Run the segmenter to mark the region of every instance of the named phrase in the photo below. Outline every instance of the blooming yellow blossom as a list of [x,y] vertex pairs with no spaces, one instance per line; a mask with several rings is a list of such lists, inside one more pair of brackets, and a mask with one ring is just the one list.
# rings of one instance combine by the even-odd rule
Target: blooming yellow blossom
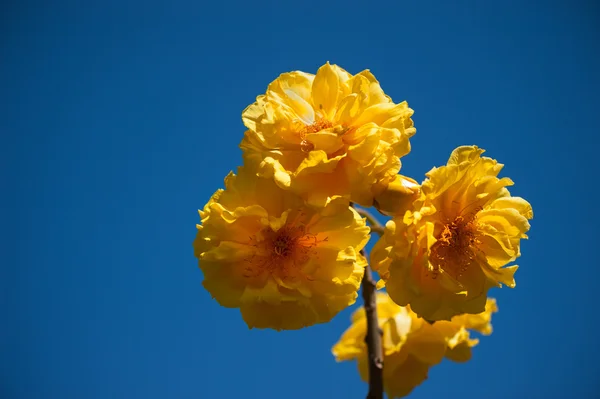
[[447,320],[456,315],[464,313],[476,314],[484,310],[489,287],[505,285],[515,287],[514,275],[517,265],[503,267],[520,256],[520,242],[530,227],[528,220],[534,216],[530,203],[519,197],[511,197],[506,187],[514,183],[509,179],[496,177],[504,165],[490,158],[480,156],[484,151],[474,146],[463,146],[454,150],[446,166],[431,169],[421,187],[421,195],[415,202],[412,209],[396,216],[386,224],[385,232],[372,251],[371,264],[380,274],[389,294],[394,301],[401,305],[409,304],[416,313],[429,320]]
[[[429,368],[441,362],[444,356],[455,361],[467,361],[471,355],[471,348],[478,343],[478,339],[471,339],[468,329],[473,329],[485,334],[491,333],[491,313],[497,311],[494,299],[489,299],[485,312],[479,315],[466,315],[458,316],[449,321],[442,321],[431,324],[419,317],[408,307],[397,306],[386,293],[378,292],[377,300],[378,323],[383,332],[382,341],[384,358],[383,377],[384,388],[389,398],[399,398],[407,395],[427,378]],[[368,381],[368,355],[365,340],[367,325],[364,308],[356,310],[352,317],[352,325],[332,348],[332,352],[338,361],[358,359],[359,372],[363,381]]]
[[255,164],[261,176],[273,177],[280,187],[292,190],[305,198],[309,203],[321,206],[332,196],[341,195],[363,206],[372,206],[374,197],[393,181],[400,168],[400,158],[410,151],[409,139],[416,131],[410,118],[413,112],[405,102],[396,104],[384,93],[375,77],[367,69],[353,76],[338,66],[327,63],[319,69],[316,75],[298,71],[282,74],[268,86],[266,94],[258,96],[256,102],[245,109],[242,116],[243,122],[248,129],[240,146],[243,150],[246,164]]
[[225,179],[225,190],[218,190],[200,213],[202,224],[197,226],[198,232],[194,244],[195,255],[204,274],[204,286],[219,303],[226,307],[239,307],[243,318],[250,328],[297,329],[317,323],[327,322],[337,313],[355,301],[367,261],[359,252],[369,240],[369,229],[362,218],[349,205],[347,199],[335,196],[322,208],[310,208],[296,195],[277,186],[272,179],[259,178],[254,171],[239,167],[237,176],[232,173]]

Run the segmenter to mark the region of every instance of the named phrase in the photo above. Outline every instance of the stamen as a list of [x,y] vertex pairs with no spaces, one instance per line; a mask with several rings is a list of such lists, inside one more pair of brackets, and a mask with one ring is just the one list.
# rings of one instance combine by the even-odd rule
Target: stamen
[[312,133],[316,133],[322,130],[327,129],[333,127],[333,124],[329,121],[323,118],[321,118],[316,121],[312,124],[305,127],[304,132],[304,134]]
[[327,241],[327,237],[320,239],[314,234],[306,231],[306,225],[299,220],[303,218],[303,213],[299,213],[283,227],[276,231],[266,227],[262,232],[263,239],[258,241],[255,235],[251,237],[250,244],[256,248],[255,252],[250,258],[246,259],[247,265],[245,269],[244,277],[257,277],[264,273],[277,274],[279,278],[293,281],[300,267],[309,260],[311,256],[316,256],[314,249],[318,244]]
[[432,278],[436,278],[440,271],[447,273],[456,280],[459,281],[466,272],[475,259],[478,246],[481,242],[479,238],[478,226],[475,220],[476,214],[482,207],[478,207],[476,211],[466,214],[464,217],[459,214],[453,221],[445,224],[437,242],[432,246],[430,261],[434,268],[432,274]]
[[329,121],[323,118],[320,118],[312,124],[303,127],[299,134],[300,134],[301,141],[300,145],[301,147],[301,151],[306,153],[312,151],[314,148],[314,144],[307,140],[306,139],[306,135],[312,133],[316,133],[322,130],[327,129],[333,127],[333,124]]

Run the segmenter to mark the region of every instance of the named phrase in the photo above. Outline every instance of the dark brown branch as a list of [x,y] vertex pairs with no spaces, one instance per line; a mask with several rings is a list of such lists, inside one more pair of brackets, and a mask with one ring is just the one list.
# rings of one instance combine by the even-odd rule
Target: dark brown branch
[[[379,326],[377,313],[376,290],[376,283],[373,278],[371,268],[367,263],[362,281],[362,293],[367,323],[367,331],[365,339],[368,355],[369,389],[366,399],[383,399],[383,361],[382,338],[382,331]],[[377,233],[381,236],[384,232],[384,228],[374,216],[370,212],[363,208],[356,208],[352,202],[350,205],[371,224],[371,230]],[[360,253],[368,260],[367,252],[363,249]]]
[[367,210],[363,208],[355,208],[356,211],[362,216],[366,218],[370,225],[371,231],[378,234],[380,236],[382,236],[384,232],[384,226],[378,221],[374,215]]
[[[362,292],[367,323],[367,332],[365,340],[368,351],[369,377],[369,391],[366,399],[383,399],[383,364],[382,341],[382,332],[379,326],[378,322],[376,298],[376,284],[372,276],[371,268],[368,264],[365,269],[365,273],[362,282]],[[364,249],[362,253],[366,256]]]

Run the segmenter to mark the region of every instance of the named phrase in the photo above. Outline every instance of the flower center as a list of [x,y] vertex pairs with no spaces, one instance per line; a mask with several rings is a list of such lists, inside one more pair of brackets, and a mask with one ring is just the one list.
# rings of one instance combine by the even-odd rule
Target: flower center
[[300,142],[301,147],[301,151],[306,152],[311,152],[314,148],[314,144],[306,139],[306,135],[312,133],[316,133],[322,130],[327,129],[333,127],[333,123],[323,118],[320,118],[312,124],[304,127],[300,132],[301,144]]
[[432,277],[435,279],[439,273],[440,269],[458,281],[468,269],[475,259],[478,244],[480,244],[478,229],[477,224],[474,220],[475,212],[465,217],[459,215],[451,222],[445,224],[442,231],[435,244],[432,246],[430,260],[434,268]]
[[310,259],[310,257],[315,255],[315,248],[318,244],[327,240],[327,238],[319,240],[316,235],[307,232],[304,224],[295,222],[291,222],[283,226],[279,230],[275,231],[268,227],[261,232],[262,240],[257,240],[255,236],[251,238],[251,244],[257,249],[251,259],[247,259],[247,265],[244,276],[247,277],[256,277],[265,273],[277,275],[280,279],[294,279],[300,270],[300,267]]
[[304,134],[312,133],[316,133],[322,130],[327,129],[333,127],[333,123],[323,118],[320,118],[312,124],[305,127],[303,131]]

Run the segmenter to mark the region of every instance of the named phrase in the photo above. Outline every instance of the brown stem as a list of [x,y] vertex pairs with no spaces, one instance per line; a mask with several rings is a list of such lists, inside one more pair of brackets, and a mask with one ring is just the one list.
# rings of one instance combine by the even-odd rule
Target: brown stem
[[384,232],[384,226],[378,221],[374,215],[367,210],[363,208],[355,208],[356,211],[362,216],[366,218],[370,225],[371,231],[378,234],[380,236],[382,236]]
[[[367,322],[367,333],[365,339],[368,351],[369,377],[369,391],[366,399],[383,399],[383,364],[382,341],[382,331],[379,327],[377,314],[376,293],[376,284],[372,276],[371,268],[368,264],[365,269],[365,273],[362,282],[362,292]],[[362,253],[366,256],[364,249]]]

